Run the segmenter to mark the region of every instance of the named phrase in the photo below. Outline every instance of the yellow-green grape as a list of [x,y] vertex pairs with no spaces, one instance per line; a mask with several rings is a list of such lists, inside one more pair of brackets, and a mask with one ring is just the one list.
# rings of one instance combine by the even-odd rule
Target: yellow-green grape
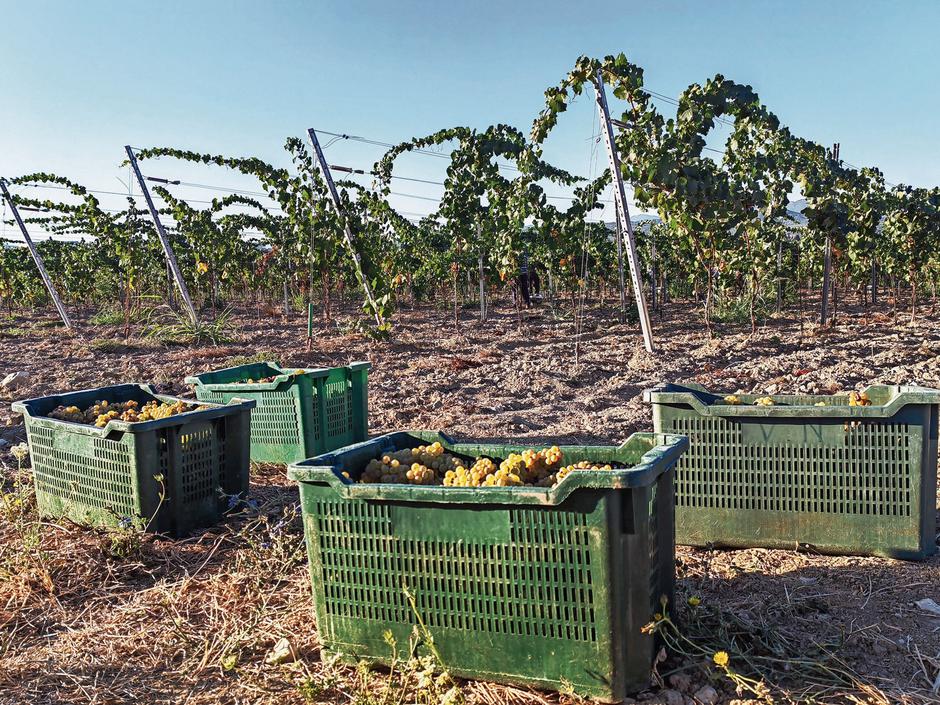
[[571,472],[579,470],[612,470],[617,464],[597,464],[585,460],[560,468],[563,454],[557,446],[540,450],[526,449],[518,453],[511,453],[498,464],[490,458],[480,457],[468,468],[463,460],[445,451],[440,442],[388,453],[369,462],[361,474],[360,483],[404,483],[420,485],[441,485],[449,487],[488,487],[529,486],[550,487]]
[[557,446],[536,451],[528,448],[522,452],[521,456],[525,463],[525,467],[521,475],[527,484],[537,484],[554,473],[561,461],[563,454]]
[[413,463],[406,473],[406,479],[412,484],[426,485],[435,484],[438,478],[436,472],[432,469],[419,463]]
[[871,406],[871,401],[867,392],[857,392],[853,391],[848,394],[849,406]]
[[169,417],[173,415],[207,407],[193,405],[180,401],[170,403],[154,401],[147,402],[141,410],[137,401],[133,400],[112,403],[105,400],[95,402],[83,411],[75,406],[59,407],[49,413],[50,417],[78,423],[92,424],[98,427],[103,427],[111,420],[117,419],[131,423]]
[[547,482],[541,486],[550,486],[556,484],[571,472],[578,471],[609,471],[614,469],[613,465],[608,463],[601,465],[593,463],[589,461],[579,461],[578,463],[572,464],[559,469],[550,482]]
[[764,396],[766,397],[761,397],[755,400],[754,404],[760,406],[773,406],[774,402],[773,398],[769,396]]
[[60,406],[49,413],[49,417],[65,421],[76,423],[84,423],[85,421],[84,413],[76,406]]
[[523,456],[519,454],[511,453],[507,458],[500,463],[499,470],[504,474],[512,474],[518,476],[525,476],[527,473],[527,463]]

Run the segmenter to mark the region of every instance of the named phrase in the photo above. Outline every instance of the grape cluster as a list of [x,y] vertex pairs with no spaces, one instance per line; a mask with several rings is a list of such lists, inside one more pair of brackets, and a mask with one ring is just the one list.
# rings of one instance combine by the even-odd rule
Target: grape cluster
[[513,470],[510,459],[505,460],[498,466],[491,458],[478,458],[469,469],[459,468],[445,474],[443,484],[447,486],[464,487],[499,486],[519,486],[524,484],[519,474]]
[[573,470],[611,470],[615,465],[598,465],[585,461],[562,468],[563,452],[556,446],[539,450],[526,449],[519,453],[511,453],[501,462],[485,457],[478,458],[469,466],[463,459],[445,452],[439,441],[430,445],[400,450],[369,461],[359,478],[361,483],[384,483],[430,485],[442,485],[450,487],[491,487],[530,486],[551,487]]
[[139,402],[132,400],[125,402],[111,402],[100,400],[83,410],[76,406],[60,406],[49,413],[49,417],[69,422],[87,424],[102,428],[110,421],[115,419],[132,423],[160,419],[195,410],[203,409],[208,407],[189,404],[182,401],[168,402],[148,401],[141,409]]
[[527,448],[520,454],[525,464],[523,478],[526,483],[540,485],[553,475],[562,462],[563,453],[556,445],[549,448],[536,451]]
[[773,406],[775,403],[772,397],[768,396],[764,396],[766,397],[761,397],[755,400],[754,404],[758,406]]
[[279,376],[285,374],[292,376],[302,375],[305,370],[301,369],[296,370],[292,371],[285,370],[278,374],[256,379],[251,378],[241,381],[245,384],[254,384],[271,383]]
[[848,396],[849,406],[870,406],[872,403],[869,396],[866,392],[859,392],[851,391]]
[[740,399],[735,395],[731,394],[724,397],[723,401],[729,405],[740,405]]
[[610,471],[617,467],[623,467],[619,464],[606,464],[600,465],[586,461],[580,461],[580,462],[562,467],[551,478],[551,485],[555,484],[561,480],[566,476],[573,471],[583,470],[592,471]]
[[[869,396],[866,392],[857,392],[853,391],[849,393],[848,398],[849,406],[854,407],[863,407],[870,406],[872,403]],[[857,420],[852,420],[844,423],[844,430],[848,431],[848,430],[856,428],[860,426],[861,422]]]
[[404,449],[384,455],[380,458],[369,461],[361,476],[361,483],[376,483],[417,484],[422,485],[441,484],[441,478],[447,473],[464,466],[464,461],[450,454],[445,453],[443,447],[438,441],[430,445]]

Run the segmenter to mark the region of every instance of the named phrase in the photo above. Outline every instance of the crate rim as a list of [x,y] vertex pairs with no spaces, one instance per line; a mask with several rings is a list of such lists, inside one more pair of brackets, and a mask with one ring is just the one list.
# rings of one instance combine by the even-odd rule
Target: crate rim
[[[77,390],[16,401],[11,406],[12,410],[28,418],[30,424],[53,429],[66,429],[70,432],[105,438],[113,432],[134,433],[143,433],[164,428],[177,426],[190,420],[207,420],[226,416],[234,409],[252,409],[257,405],[255,400],[234,398],[226,404],[219,404],[157,393],[151,384],[144,383],[127,383],[123,384]],[[140,422],[129,422],[113,419],[101,428],[91,425],[56,419],[43,415],[33,414],[31,406],[41,401],[45,401],[51,398],[58,400],[58,405],[64,405],[73,396],[87,394],[112,394],[117,390],[129,390],[139,389],[164,402],[174,402],[179,401],[213,408],[195,410],[156,420]]]
[[[870,385],[862,391],[870,393],[874,390],[888,390],[892,395],[887,404],[864,406],[816,406],[812,404],[794,404],[767,406],[716,404],[712,403],[723,398],[724,394],[712,392],[701,385],[690,382],[664,383],[643,391],[643,402],[650,404],[684,404],[691,407],[702,416],[769,418],[803,417],[808,418],[891,418],[905,406],[919,404],[940,404],[940,390],[912,385]],[[779,394],[776,396],[796,396],[829,397],[838,395],[788,394]],[[753,393],[744,396],[760,396]]]
[[512,453],[532,446],[507,443],[478,443],[458,442],[441,431],[412,430],[389,433],[334,451],[288,465],[287,477],[298,482],[328,485],[343,499],[354,499],[459,504],[504,504],[553,506],[561,504],[577,489],[629,489],[651,485],[676,462],[689,445],[688,437],[682,435],[647,432],[634,433],[620,445],[601,446],[567,445],[559,446],[562,451],[582,449],[586,447],[602,449],[614,452],[626,449],[631,444],[645,439],[653,443],[633,467],[608,471],[582,471],[570,473],[553,487],[454,487],[399,484],[362,484],[343,478],[337,458],[341,454],[374,446],[377,451],[381,450],[382,441],[391,441],[400,436],[418,437],[429,443],[440,442],[445,448],[460,452],[462,448],[497,444]]
[[[195,375],[189,375],[184,378],[185,384],[204,388],[208,390],[221,392],[232,391],[274,391],[285,382],[289,382],[298,377],[305,376],[312,378],[324,378],[337,369],[348,369],[352,371],[367,370],[371,369],[371,363],[364,361],[357,361],[345,366],[307,368],[297,367],[283,368],[277,361],[260,361],[255,363],[249,363],[211,370]],[[236,382],[214,383],[203,381],[202,377],[206,375],[237,370],[259,364],[266,365],[280,372],[271,382],[248,384],[244,382]],[[302,370],[301,374],[293,374],[298,370]]]

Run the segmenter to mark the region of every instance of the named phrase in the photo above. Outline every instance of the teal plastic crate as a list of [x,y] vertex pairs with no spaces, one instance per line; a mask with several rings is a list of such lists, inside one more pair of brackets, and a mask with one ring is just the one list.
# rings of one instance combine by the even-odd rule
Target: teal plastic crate
[[[463,677],[563,689],[610,702],[648,684],[655,647],[654,639],[640,630],[661,608],[661,600],[672,601],[674,580],[673,466],[687,445],[685,437],[635,433],[621,446],[562,446],[566,461],[621,462],[627,469],[571,472],[553,487],[457,487],[354,483],[345,477],[357,478],[369,460],[395,450],[440,442],[446,451],[470,460],[480,456],[501,459],[528,446],[461,443],[435,432],[393,433],[289,466],[288,476],[299,482],[319,638],[326,651],[350,660],[390,661],[392,654],[383,634],[393,633],[403,658],[418,613],[427,627],[449,673]],[[404,589],[414,594],[414,611]]]
[[135,400],[142,406],[149,401],[196,403],[192,400],[157,394],[149,385],[124,384],[14,402],[12,409],[24,415],[39,512],[42,516],[71,519],[77,523],[98,526],[121,526],[139,522],[153,531],[181,536],[197,528],[217,524],[229,506],[230,497],[246,497],[249,484],[248,427],[253,401],[241,400],[156,420],[132,423],[112,419],[102,428],[47,417],[58,406],[75,406],[84,409],[103,399],[111,403]]
[[731,547],[803,548],[825,553],[887,556],[920,560],[936,552],[937,447],[940,391],[912,386],[870,386],[866,391],[871,405],[850,407],[848,395],[772,395],[774,406],[758,406],[753,403],[764,395],[740,394],[737,406],[696,384],[664,384],[645,393],[645,400],[651,404],[655,431],[688,435],[691,445],[676,467],[676,541],[681,545]]
[[[345,367],[301,369],[285,369],[272,362],[263,362],[228,368],[186,377],[185,384],[193,385],[197,400],[226,404],[232,398],[253,399],[257,404],[251,415],[251,459],[257,462],[288,464],[364,440],[368,437],[368,380],[369,362],[357,362]],[[261,380],[272,376],[274,380],[263,383],[246,383],[250,380]]]

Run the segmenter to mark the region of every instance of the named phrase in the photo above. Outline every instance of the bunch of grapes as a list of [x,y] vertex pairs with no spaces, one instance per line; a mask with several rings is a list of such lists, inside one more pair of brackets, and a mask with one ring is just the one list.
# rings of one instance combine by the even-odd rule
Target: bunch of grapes
[[617,464],[600,465],[586,461],[561,467],[563,452],[556,446],[539,450],[527,449],[519,453],[511,453],[499,463],[490,458],[481,457],[468,467],[463,460],[446,452],[440,443],[400,450],[369,461],[360,477],[360,482],[429,485],[442,485],[450,487],[489,487],[528,486],[551,487],[573,470],[609,470],[621,466]]
[[867,392],[859,392],[851,391],[848,396],[849,406],[870,406],[872,403]]
[[464,467],[464,461],[455,456],[445,453],[443,447],[438,441],[430,445],[405,449],[384,455],[379,459],[373,459],[367,465],[361,476],[361,483],[401,483],[426,485],[431,484],[440,484],[444,474]]
[[774,402],[773,398],[769,396],[764,396],[766,397],[761,397],[755,400],[754,404],[758,406],[773,406],[775,402]]
[[49,413],[49,417],[74,423],[86,423],[84,413],[76,406],[60,406]]
[[527,449],[521,453],[521,458],[524,463],[521,474],[527,484],[538,484],[555,473],[560,465],[563,457],[562,451],[556,446],[538,451]]
[[273,375],[257,379],[250,378],[243,381],[244,384],[254,384],[269,383],[274,382],[276,378],[282,374],[286,374],[290,376],[297,376],[303,374],[304,370],[301,369],[291,371],[285,370],[277,375]]
[[[555,475],[551,477],[549,485],[553,485],[560,481],[566,476],[573,471],[583,470],[592,471],[610,471],[614,469],[615,464],[606,464],[600,465],[586,461],[581,461],[577,463],[568,465],[559,469]],[[615,467],[620,467],[619,464]]]
[[[849,406],[856,407],[866,407],[871,405],[872,403],[867,392],[859,392],[851,391],[848,396]],[[862,422],[855,420],[845,422],[843,429],[847,431],[859,427]]]
[[731,394],[724,397],[723,401],[729,405],[740,405],[740,399],[735,395]]
[[478,487],[483,485],[487,477],[495,473],[497,468],[494,462],[488,458],[480,458],[469,468],[461,466],[446,472],[443,478],[443,483],[446,486],[463,487]]
[[49,417],[70,422],[87,424],[102,428],[115,419],[131,423],[160,419],[195,410],[203,409],[208,407],[189,404],[182,401],[168,402],[149,401],[141,409],[137,401],[118,402],[112,403],[102,399],[82,411],[76,406],[60,406],[49,413]]

